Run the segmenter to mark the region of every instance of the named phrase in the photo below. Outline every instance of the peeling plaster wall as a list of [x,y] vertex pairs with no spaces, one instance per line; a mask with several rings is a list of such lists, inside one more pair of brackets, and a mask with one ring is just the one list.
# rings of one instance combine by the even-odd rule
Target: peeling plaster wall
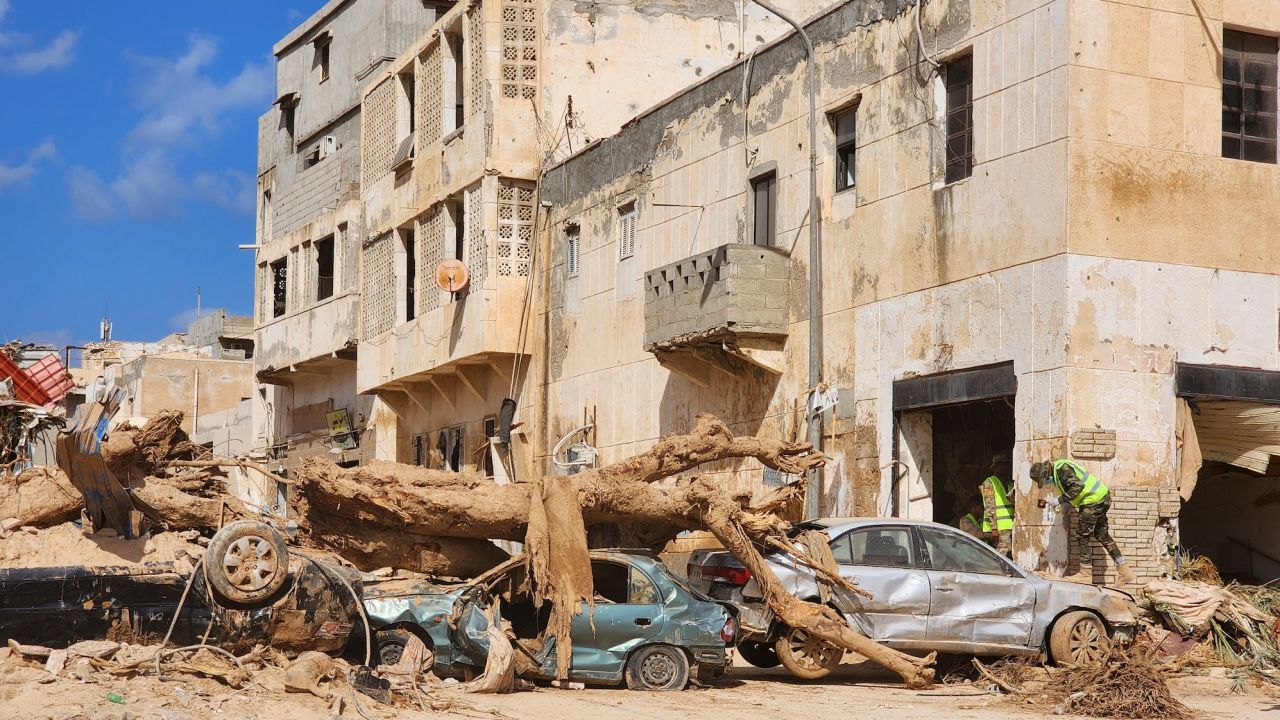
[[251,395],[253,384],[253,365],[251,361],[200,359],[186,353],[167,355],[147,355],[110,369],[107,381],[125,390],[127,397],[120,410],[121,417],[152,417],[163,410],[177,410],[184,413],[182,427],[188,434],[193,433],[197,409],[200,417],[230,409]]

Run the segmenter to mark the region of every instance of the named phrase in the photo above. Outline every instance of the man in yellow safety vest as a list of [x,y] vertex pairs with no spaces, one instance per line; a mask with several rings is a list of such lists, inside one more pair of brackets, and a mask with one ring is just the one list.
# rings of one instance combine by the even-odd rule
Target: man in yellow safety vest
[[1030,470],[1031,478],[1043,487],[1052,484],[1059,496],[1046,501],[1057,513],[1063,504],[1069,504],[1077,509],[1078,516],[1075,534],[1081,565],[1077,573],[1064,578],[1072,582],[1093,583],[1091,540],[1095,539],[1105,548],[1116,564],[1118,577],[1121,585],[1133,582],[1135,576],[1109,532],[1108,512],[1110,507],[1109,489],[1092,473],[1073,461],[1061,459],[1034,463]]
[[983,537],[994,542],[996,549],[1007,557],[1012,558],[1012,532],[1014,524],[1014,514],[1013,487],[1011,482],[1011,460],[1009,454],[997,453],[993,457],[989,467],[989,476],[984,479],[980,487],[984,509],[981,526]]
[[967,507],[968,511],[967,514],[961,517],[958,523],[958,528],[962,531],[980,540],[985,540],[989,539],[982,533],[982,517],[984,512],[983,503],[980,497],[974,495],[968,502]]

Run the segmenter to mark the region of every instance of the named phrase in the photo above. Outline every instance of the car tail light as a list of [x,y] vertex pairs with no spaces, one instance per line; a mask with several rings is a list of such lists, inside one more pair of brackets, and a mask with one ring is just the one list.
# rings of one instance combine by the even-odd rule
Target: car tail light
[[736,638],[737,626],[736,620],[730,616],[726,621],[720,632],[720,636],[723,641],[728,644],[732,644]]
[[718,582],[730,585],[739,586],[746,585],[752,578],[750,571],[742,567],[727,567],[722,566],[703,569],[703,577],[709,579],[713,582]]

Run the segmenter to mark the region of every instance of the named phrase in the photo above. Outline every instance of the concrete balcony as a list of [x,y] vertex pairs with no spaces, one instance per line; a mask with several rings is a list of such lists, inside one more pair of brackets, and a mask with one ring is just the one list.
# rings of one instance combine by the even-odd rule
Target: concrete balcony
[[708,385],[710,369],[737,375],[753,366],[775,375],[781,374],[782,350],[787,336],[789,319],[788,298],[789,257],[779,248],[729,243],[650,271],[645,275],[645,347],[665,366],[699,384]]
[[494,396],[500,400],[509,382],[513,356],[520,352],[520,328],[528,281],[522,277],[491,277],[481,287],[470,290],[457,298],[361,343],[357,372],[357,392],[364,393],[406,395],[425,411],[456,409],[467,395],[486,406],[493,405]]
[[311,306],[269,321],[257,328],[255,368],[260,382],[279,385],[292,385],[296,373],[323,373],[335,365],[355,360],[359,325],[360,297],[353,293],[343,293]]

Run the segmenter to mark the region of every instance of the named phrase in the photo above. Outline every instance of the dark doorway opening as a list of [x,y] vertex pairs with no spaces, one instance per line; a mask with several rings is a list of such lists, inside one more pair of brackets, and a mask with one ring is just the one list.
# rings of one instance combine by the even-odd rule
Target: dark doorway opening
[[[955,526],[968,511],[968,504],[972,498],[980,498],[980,485],[990,473],[990,465],[995,454],[1011,457],[1015,435],[1013,398],[1000,398],[992,400],[933,409],[933,521]],[[1012,489],[1012,478],[1002,478],[1008,488]]]

